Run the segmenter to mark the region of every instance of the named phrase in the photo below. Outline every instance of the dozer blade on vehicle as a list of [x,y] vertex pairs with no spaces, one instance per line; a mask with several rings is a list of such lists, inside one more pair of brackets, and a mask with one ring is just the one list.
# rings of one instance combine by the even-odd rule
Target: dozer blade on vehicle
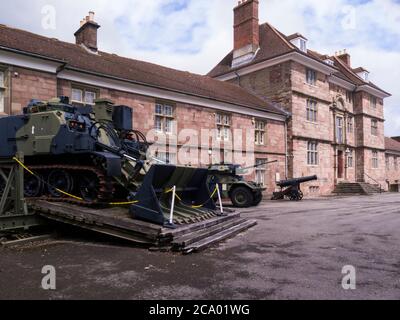
[[162,165],[158,164],[151,167],[136,195],[136,203],[131,206],[130,212],[135,218],[161,225],[168,225],[169,221],[173,194],[172,190],[175,186],[176,194],[173,213],[173,224],[183,224],[197,222],[216,216],[216,207],[207,183],[208,170],[188,167],[179,167],[171,165]]

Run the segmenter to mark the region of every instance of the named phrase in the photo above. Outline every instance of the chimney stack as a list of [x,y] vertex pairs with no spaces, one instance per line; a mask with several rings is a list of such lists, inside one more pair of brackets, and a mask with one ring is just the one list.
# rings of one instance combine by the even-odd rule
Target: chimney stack
[[342,51],[340,51],[335,55],[341,60],[350,68],[351,68],[351,58],[350,54],[347,53],[346,49]]
[[234,42],[233,67],[247,62],[253,59],[259,47],[259,0],[243,0],[238,2],[238,4],[234,9]]
[[76,39],[76,45],[83,45],[90,50],[94,52],[98,52],[97,41],[97,31],[100,26],[94,20],[95,12],[91,11],[88,16],[85,17],[80,23],[80,27],[78,31],[74,34]]

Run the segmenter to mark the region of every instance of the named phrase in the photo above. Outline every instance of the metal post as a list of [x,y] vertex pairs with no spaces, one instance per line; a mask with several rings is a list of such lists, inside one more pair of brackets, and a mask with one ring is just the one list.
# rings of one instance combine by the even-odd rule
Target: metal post
[[172,198],[170,214],[169,224],[172,225],[173,225],[173,220],[174,210],[176,194],[176,186],[174,186],[172,190]]
[[[20,166],[15,165],[17,166],[15,178],[15,214],[19,215],[20,214],[27,214],[27,212],[23,209],[25,209],[24,188],[24,169]],[[23,153],[19,152],[16,155],[19,161],[24,162],[24,157]]]
[[216,186],[217,190],[218,197],[220,208],[221,215],[225,214],[224,213],[223,205],[222,203],[222,199],[218,183]]

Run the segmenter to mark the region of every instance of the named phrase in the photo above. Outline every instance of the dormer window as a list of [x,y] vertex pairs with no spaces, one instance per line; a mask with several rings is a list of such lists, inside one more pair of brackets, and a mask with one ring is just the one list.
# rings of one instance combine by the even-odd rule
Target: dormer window
[[307,44],[306,40],[302,39],[300,39],[300,50],[304,52],[307,52]]
[[369,82],[369,71],[368,71],[363,68],[358,68],[353,70],[363,81],[368,82]]
[[289,41],[299,49],[303,52],[307,53],[307,40],[305,37],[298,33],[297,33],[288,37]]
[[369,80],[369,73],[365,71],[357,74],[359,75],[358,76],[362,78],[364,81],[368,82]]
[[323,61],[325,62],[325,63],[331,66],[334,66],[334,61],[330,59],[327,59]]

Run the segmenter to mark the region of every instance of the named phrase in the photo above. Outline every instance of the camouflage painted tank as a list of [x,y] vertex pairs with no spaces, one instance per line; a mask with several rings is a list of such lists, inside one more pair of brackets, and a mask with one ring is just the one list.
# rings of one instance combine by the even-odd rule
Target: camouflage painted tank
[[[97,100],[95,105],[82,107],[70,105],[67,97],[64,97],[47,102],[32,100],[21,115],[0,118],[0,158],[11,159],[19,152],[23,153],[25,166],[30,170],[26,172],[24,186],[26,198],[43,198],[54,200],[74,201],[86,204],[107,203],[118,200],[132,203],[130,211],[137,218],[161,224],[168,222],[169,210],[171,197],[168,191],[174,186],[179,194],[175,211],[175,222],[180,223],[203,219],[209,216],[211,211],[215,209],[215,202],[209,201],[210,195],[207,183],[208,170],[204,169],[188,168],[156,164],[147,155],[149,144],[141,132],[133,130],[132,109],[126,106],[118,106],[107,100]],[[193,209],[194,204],[202,204],[200,208]],[[1,168],[6,171],[6,167]]]

